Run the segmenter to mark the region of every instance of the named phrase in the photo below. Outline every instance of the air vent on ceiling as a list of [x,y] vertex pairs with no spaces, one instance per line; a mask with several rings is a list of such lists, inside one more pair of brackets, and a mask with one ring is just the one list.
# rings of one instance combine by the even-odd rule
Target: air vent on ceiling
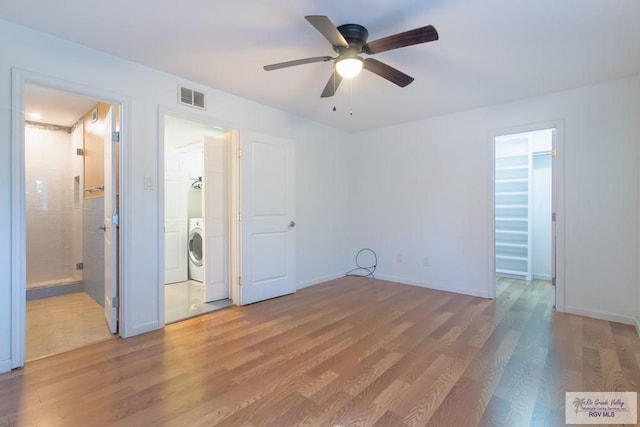
[[179,103],[195,107],[201,109],[205,110],[205,97],[204,93],[191,89],[180,86],[179,85],[178,98]]

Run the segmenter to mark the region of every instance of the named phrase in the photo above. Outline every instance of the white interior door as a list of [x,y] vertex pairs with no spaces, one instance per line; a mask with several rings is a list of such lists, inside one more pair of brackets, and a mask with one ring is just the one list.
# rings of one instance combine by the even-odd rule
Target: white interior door
[[113,158],[115,151],[115,143],[117,139],[115,132],[115,117],[111,107],[105,119],[104,148],[104,225],[105,229],[104,238],[104,264],[105,269],[104,273],[105,281],[104,303],[105,319],[112,333],[117,333],[118,294],[117,285],[117,231],[118,221],[116,199],[116,163]]
[[204,136],[203,141],[203,197],[204,235],[204,262],[205,284],[204,301],[206,302],[229,298],[229,248],[228,237],[229,223],[228,219],[229,155],[229,143],[228,138]]
[[188,240],[187,197],[187,187],[189,183],[181,153],[171,150],[166,153],[165,160],[165,278],[164,283],[174,283],[188,280],[188,265],[187,244]]
[[291,293],[296,292],[295,259],[295,146],[293,141],[246,131],[241,134],[242,159],[241,184],[242,247],[240,301],[243,305]]

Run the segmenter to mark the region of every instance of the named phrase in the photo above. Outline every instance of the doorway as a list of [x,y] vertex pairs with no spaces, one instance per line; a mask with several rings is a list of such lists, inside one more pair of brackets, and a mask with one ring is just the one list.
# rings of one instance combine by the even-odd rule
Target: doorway
[[23,290],[25,311],[23,340],[24,346],[23,360],[29,361],[109,338],[118,331],[118,202],[118,174],[119,154],[117,137],[120,133],[119,106],[94,97],[56,88],[39,82],[25,81],[23,85],[24,124],[19,144],[24,156],[19,169],[22,174],[24,193],[23,206],[25,235],[23,244],[25,249]]
[[554,161],[556,154],[556,128],[549,127],[522,132],[501,134],[494,137],[494,248],[495,271],[497,291],[517,280],[534,286],[555,285],[556,281],[556,199]]
[[233,237],[232,228],[233,144],[232,133],[226,129],[194,119],[168,114],[164,116],[164,193],[164,278],[163,285],[165,323],[171,323],[232,305]]

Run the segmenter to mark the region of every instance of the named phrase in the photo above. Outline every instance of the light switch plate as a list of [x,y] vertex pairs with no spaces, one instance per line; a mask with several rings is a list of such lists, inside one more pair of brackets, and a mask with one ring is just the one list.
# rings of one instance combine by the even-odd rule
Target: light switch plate
[[144,189],[147,190],[153,190],[153,181],[152,177],[146,176],[144,178]]

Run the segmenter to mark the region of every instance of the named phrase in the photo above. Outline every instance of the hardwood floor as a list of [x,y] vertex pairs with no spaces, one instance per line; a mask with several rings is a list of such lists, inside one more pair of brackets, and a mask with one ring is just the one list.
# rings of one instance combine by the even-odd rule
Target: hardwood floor
[[564,426],[564,391],[638,391],[640,382],[640,342],[632,326],[552,312],[552,288],[546,284],[499,280],[497,300],[488,300],[364,278],[348,277],[305,289],[291,295],[244,307],[233,307],[171,325],[162,330],[124,340],[114,339],[28,363],[24,369],[0,375],[0,426],[27,425],[50,426],[334,426]]

